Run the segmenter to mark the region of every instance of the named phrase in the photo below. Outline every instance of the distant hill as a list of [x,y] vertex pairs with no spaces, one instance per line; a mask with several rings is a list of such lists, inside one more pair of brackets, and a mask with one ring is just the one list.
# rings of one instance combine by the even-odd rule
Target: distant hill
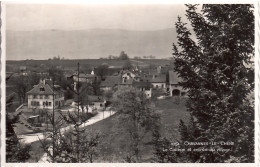
[[30,31],[7,31],[6,36],[6,46],[7,60],[42,59],[48,59],[58,55],[67,59],[90,59],[104,57],[111,55],[118,56],[121,51],[125,51],[130,57],[139,56],[147,56],[152,55],[158,58],[170,57],[172,53],[172,43],[177,41],[176,36],[176,32],[174,28],[168,29],[153,31],[135,31],[125,30],[103,29],[79,30],[72,31],[54,30]]

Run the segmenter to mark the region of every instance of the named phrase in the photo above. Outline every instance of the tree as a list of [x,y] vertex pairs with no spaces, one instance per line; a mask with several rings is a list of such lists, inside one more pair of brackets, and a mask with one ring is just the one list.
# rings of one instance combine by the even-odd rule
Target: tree
[[133,67],[131,62],[129,60],[125,61],[125,62],[122,67],[122,69],[127,70],[129,70]]
[[[176,26],[178,42],[178,48],[174,43],[173,47],[175,59],[175,70],[183,80],[180,84],[183,88],[188,90],[188,95],[187,108],[190,113],[191,119],[189,125],[180,124],[180,129],[182,136],[185,134],[186,138],[182,137],[182,142],[188,138],[193,141],[206,142],[223,142],[231,141],[236,143],[233,145],[222,145],[218,144],[213,148],[220,149],[231,149],[231,151],[225,152],[211,151],[213,152],[192,152],[186,157],[193,162],[254,162],[254,109],[248,100],[248,96],[254,89],[248,82],[247,76],[251,69],[245,65],[250,65],[250,61],[254,54],[254,11],[252,5],[239,4],[225,5],[214,5],[203,5],[201,13],[196,12],[197,5],[185,5],[188,7],[186,16],[190,22],[197,39],[196,42],[191,39],[191,32],[187,29],[186,24],[182,22],[179,16]],[[198,148],[197,145],[192,148]]]
[[29,78],[26,76],[21,76],[23,75],[16,77],[14,77],[14,78],[10,80],[10,84],[14,85],[14,91],[19,97],[20,104],[25,103],[26,99],[26,94],[29,90],[31,87]]
[[6,162],[24,162],[28,159],[30,158],[30,153],[29,155],[30,147],[29,145],[24,145],[21,143],[20,142],[14,130],[15,124],[19,119],[19,115],[15,115],[12,117],[10,116],[8,112],[13,103],[14,96],[10,96],[6,98]]
[[104,76],[107,75],[109,65],[106,63],[104,63],[102,64],[96,68],[96,74],[102,78],[100,79],[104,79]]
[[40,76],[35,73],[31,73],[31,75],[30,73],[28,77],[29,79],[30,86],[33,86],[39,84],[39,82],[41,78]]
[[125,130],[129,133],[130,153],[125,159],[129,162],[141,162],[141,156],[140,152],[144,143],[143,139],[148,132],[152,132],[158,129],[158,122],[159,118],[152,108],[149,101],[144,93],[134,88],[125,89],[121,87],[118,91],[114,93],[112,102],[113,106],[117,111],[120,115],[120,121],[121,119],[120,125],[127,129]]
[[[86,100],[91,84],[87,83],[80,83],[78,79],[77,84],[77,88],[75,91],[71,86],[70,88],[75,94],[77,103],[74,111],[69,111],[66,113],[53,110],[53,114],[49,114],[48,116],[53,127],[52,133],[43,140],[40,140],[45,152],[47,153],[50,162],[68,163],[72,163],[93,162],[94,158],[97,154],[97,146],[100,141],[100,136],[98,133],[94,133],[88,132],[85,128],[81,127],[90,116],[94,114],[84,113],[83,110],[85,105],[86,107],[87,102]],[[65,121],[71,127],[66,131],[61,131],[60,128]],[[54,117],[54,113],[59,114],[58,119]],[[51,145],[48,141],[48,139],[51,139]],[[78,71],[80,71],[79,64],[78,62]]]
[[50,68],[48,69],[50,70],[48,70],[50,78],[53,78],[51,79],[55,80],[55,84],[60,85],[62,88],[66,90],[70,83],[67,80],[64,74],[63,70],[57,68],[53,66]]
[[122,50],[119,56],[119,59],[122,60],[128,60],[129,58],[127,54],[123,51]]

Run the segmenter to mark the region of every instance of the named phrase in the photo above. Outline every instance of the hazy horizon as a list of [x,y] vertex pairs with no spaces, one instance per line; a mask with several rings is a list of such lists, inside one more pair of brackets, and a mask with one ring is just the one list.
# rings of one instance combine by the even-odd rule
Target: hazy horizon
[[185,15],[186,8],[184,4],[103,4],[81,4],[52,4],[6,3],[6,46],[7,60],[46,59],[59,56],[68,59],[85,59],[83,58],[93,59],[103,57],[108,57],[108,55],[118,56],[121,51],[125,51],[131,58],[138,56],[142,57],[152,55],[158,58],[170,57],[172,53],[172,43],[176,41],[175,23],[178,16],[182,17],[184,22],[187,22]]

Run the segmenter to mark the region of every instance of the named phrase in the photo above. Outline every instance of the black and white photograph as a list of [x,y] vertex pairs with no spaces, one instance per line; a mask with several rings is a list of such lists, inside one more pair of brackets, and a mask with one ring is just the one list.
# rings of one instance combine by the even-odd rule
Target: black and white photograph
[[1,83],[4,101],[1,105],[1,139],[2,144],[1,165],[7,167],[12,164],[35,163],[50,165],[54,163],[145,163],[169,164],[186,163],[216,163],[220,164],[241,163],[254,166],[258,163],[257,146],[258,113],[256,107],[256,63],[256,18],[257,5],[253,2],[246,3],[219,4],[203,3],[198,4],[152,3],[63,3],[1,2],[1,9],[2,27],[2,47],[4,59],[1,78]]

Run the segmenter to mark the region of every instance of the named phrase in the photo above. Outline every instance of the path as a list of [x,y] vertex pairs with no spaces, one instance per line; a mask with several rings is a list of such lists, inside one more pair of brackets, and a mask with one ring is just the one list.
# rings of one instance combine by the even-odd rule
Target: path
[[[109,116],[114,114],[115,112],[111,111],[107,111],[101,112],[103,111],[99,112],[98,113],[98,114],[93,117],[92,117],[86,122],[80,126],[81,128],[93,124],[106,118],[109,117]],[[43,133],[33,133],[35,134],[18,135],[18,138],[20,138],[22,142],[26,144],[31,143],[37,141],[39,141],[39,139],[43,139],[44,137]],[[66,127],[60,129],[62,134],[63,133],[65,132],[65,131],[70,129],[73,125],[70,125]]]

